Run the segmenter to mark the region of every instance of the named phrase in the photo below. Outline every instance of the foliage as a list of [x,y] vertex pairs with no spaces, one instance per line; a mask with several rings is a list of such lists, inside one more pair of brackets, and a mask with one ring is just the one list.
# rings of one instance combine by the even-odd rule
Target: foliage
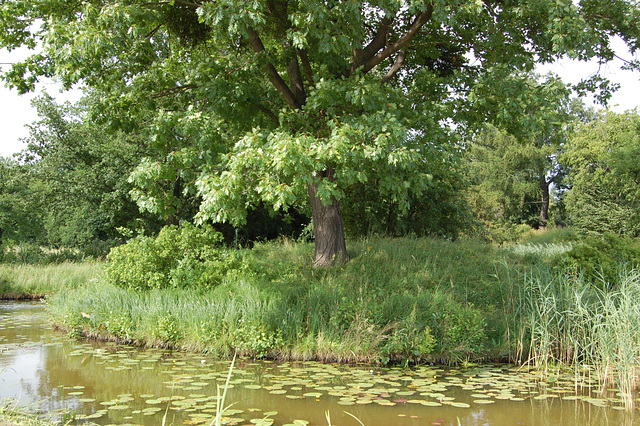
[[[277,209],[302,209],[305,200],[335,211],[333,217],[340,217],[338,203],[351,204],[350,189],[364,184],[370,199],[378,198],[404,215],[433,186],[431,169],[439,170],[430,153],[456,145],[453,134],[490,118],[507,123],[511,114],[527,109],[526,98],[510,78],[514,73],[530,71],[537,62],[547,63],[565,54],[581,60],[597,57],[606,62],[614,57],[610,39],[617,34],[635,51],[638,43],[637,4],[620,0],[613,6],[599,2],[550,1],[484,2],[465,0],[454,5],[444,1],[319,2],[310,0],[294,2],[265,1],[181,2],[86,1],[78,4],[54,0],[38,2],[4,2],[0,8],[0,47],[43,46],[43,51],[14,66],[3,77],[21,92],[29,91],[39,76],[58,76],[67,87],[82,82],[97,99],[89,114],[104,121],[108,129],[118,128],[150,136],[166,155],[148,155],[132,178],[138,203],[169,218],[199,202],[198,219],[244,223],[248,207],[263,202]],[[603,89],[602,99],[610,95],[610,86],[596,78],[580,85],[580,89]],[[546,123],[538,118],[521,123],[527,132]],[[347,249],[337,245],[328,249],[329,258]],[[316,226],[324,216],[319,209],[311,209]],[[343,240],[340,220],[333,229],[337,240]]]
[[402,236],[410,235],[423,236],[438,236],[446,238],[455,238],[472,227],[472,221],[468,206],[463,196],[466,183],[462,170],[461,151],[453,147],[449,151],[432,147],[433,151],[429,155],[430,160],[423,164],[424,172],[431,175],[431,184],[420,194],[410,193],[407,200],[408,206],[405,210],[398,203],[373,191],[377,183],[357,183],[346,189],[346,196],[351,202],[341,205],[346,232],[352,238],[373,235]]
[[548,76],[543,80],[536,76],[525,76],[511,78],[512,91],[521,101],[508,117],[499,117],[495,122],[497,127],[488,125],[470,141],[466,159],[466,170],[471,183],[468,193],[469,202],[483,225],[490,239],[498,242],[509,241],[518,231],[515,227],[525,224],[533,228],[545,228],[552,217],[554,204],[551,198],[551,188],[561,188],[566,171],[557,161],[576,122],[589,114],[581,102],[576,100],[570,102],[568,88],[556,77]]
[[114,248],[108,256],[109,263],[106,270],[107,281],[117,286],[137,290],[157,289],[170,287],[179,288],[195,287],[208,288],[218,285],[229,271],[240,267],[240,261],[233,252],[221,248],[222,236],[210,226],[200,228],[185,222],[181,227],[170,226],[164,227],[156,238],[140,236],[130,240],[127,244]]
[[640,117],[637,111],[629,111],[623,114],[608,112],[602,113],[593,121],[582,126],[571,140],[560,160],[570,169],[569,185],[571,189],[564,198],[570,225],[578,232],[589,235],[601,235],[608,232],[631,237],[640,236],[640,167],[637,160],[640,153]]
[[51,96],[45,95],[33,101],[41,120],[29,125],[28,147],[22,154],[23,160],[28,162],[35,171],[32,180],[41,186],[43,224],[45,233],[45,243],[50,246],[57,246],[95,249],[96,243],[120,238],[117,227],[133,228],[141,226],[152,229],[157,226],[149,216],[140,216],[135,205],[129,198],[130,185],[127,181],[128,175],[139,161],[145,147],[135,135],[107,134],[97,122],[87,119],[85,105],[57,105]]
[[42,185],[33,181],[34,168],[29,166],[21,166],[16,160],[0,157],[0,249],[19,243],[32,243],[41,242],[43,238],[43,226]]
[[593,283],[605,289],[610,289],[616,284],[620,271],[620,266],[629,267],[638,267],[640,263],[640,241],[610,233],[600,237],[588,237],[575,244],[572,249],[554,259],[554,265],[560,270],[568,270],[582,276],[585,281]]

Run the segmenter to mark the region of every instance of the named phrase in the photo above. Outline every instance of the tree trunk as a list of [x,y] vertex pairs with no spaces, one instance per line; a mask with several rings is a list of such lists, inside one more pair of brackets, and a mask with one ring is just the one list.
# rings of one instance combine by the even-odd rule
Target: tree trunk
[[548,220],[549,200],[550,197],[549,192],[549,188],[550,184],[543,175],[540,180],[540,186],[542,193],[542,203],[540,215],[540,222],[541,220],[540,228],[545,228]]
[[[338,200],[331,196],[330,204],[325,205],[317,194],[318,183],[308,184],[308,192],[310,200],[314,231],[315,246],[314,267],[326,267],[335,264],[345,264],[349,259],[346,248],[343,223]],[[325,179],[330,179],[333,171],[323,173]]]

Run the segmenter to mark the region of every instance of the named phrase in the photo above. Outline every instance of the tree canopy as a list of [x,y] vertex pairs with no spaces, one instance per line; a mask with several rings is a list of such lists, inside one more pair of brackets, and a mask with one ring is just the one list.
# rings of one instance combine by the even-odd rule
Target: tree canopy
[[[277,209],[306,206],[313,218],[316,247],[315,263],[320,266],[348,260],[340,204],[349,202],[349,188],[367,183],[367,191],[407,212],[413,199],[434,184],[428,166],[434,149],[448,149],[457,142],[454,133],[488,118],[506,120],[523,105],[524,92],[506,82],[515,75],[565,55],[582,60],[596,57],[605,62],[614,58],[610,37],[619,35],[633,52],[639,48],[640,14],[636,3],[629,1],[561,0],[511,1],[489,0],[434,1],[244,0],[177,0],[141,3],[135,1],[91,0],[80,2],[41,0],[33,2],[11,1],[0,4],[0,45],[9,48],[41,45],[44,50],[12,68],[3,78],[23,92],[31,89],[39,76],[57,76],[68,87],[81,82],[97,101],[89,112],[109,128],[134,129],[154,140],[180,139],[175,155],[189,157],[188,164],[183,191],[195,191],[200,201],[197,219],[243,223],[250,206],[265,202]],[[605,99],[610,86],[594,77],[579,88],[602,88]],[[146,161],[137,173],[156,166]]]
[[608,112],[599,114],[595,119],[581,126],[571,140],[560,159],[566,168],[570,170],[568,182],[570,189],[564,197],[570,225],[580,232],[589,235],[599,235],[610,233],[636,237],[640,235],[640,164],[637,159],[640,154],[640,116],[637,111],[629,111],[623,114]]

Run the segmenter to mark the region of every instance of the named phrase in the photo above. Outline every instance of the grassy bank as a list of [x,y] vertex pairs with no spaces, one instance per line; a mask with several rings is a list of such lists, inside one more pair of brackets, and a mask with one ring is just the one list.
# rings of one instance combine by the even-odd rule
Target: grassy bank
[[247,356],[287,359],[357,362],[422,361],[452,362],[480,359],[507,359],[512,352],[505,337],[510,324],[503,322],[504,287],[501,283],[515,281],[523,269],[519,256],[473,241],[450,242],[434,239],[376,239],[350,243],[352,259],[346,266],[324,270],[314,269],[311,265],[312,245],[283,242],[260,245],[242,253],[243,267],[226,276],[218,286],[208,290],[166,288],[140,292],[120,288],[101,281],[55,295],[49,302],[50,314],[55,322],[70,332],[105,338],[116,336],[123,340],[145,345],[164,346],[208,352],[224,356],[237,351]]
[[9,299],[14,299],[35,297],[37,298],[63,290],[71,290],[83,285],[89,281],[98,277],[101,272],[102,264],[98,262],[84,262],[80,263],[68,263],[45,265],[26,265],[0,264],[0,298]]

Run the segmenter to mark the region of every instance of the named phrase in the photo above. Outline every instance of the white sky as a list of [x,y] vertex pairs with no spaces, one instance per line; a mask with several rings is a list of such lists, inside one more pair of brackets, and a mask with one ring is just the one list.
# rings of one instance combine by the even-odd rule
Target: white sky
[[[28,129],[24,126],[38,120],[36,111],[31,105],[31,100],[45,90],[51,95],[57,98],[59,102],[69,101],[74,102],[78,100],[82,94],[78,91],[60,93],[60,85],[50,81],[46,81],[38,85],[37,92],[19,96],[15,90],[10,90],[3,86],[0,89],[0,156],[9,156],[24,149],[26,145],[20,140],[28,136]],[[617,112],[622,112],[640,106],[640,72],[621,70],[622,61],[616,61],[601,68],[594,62],[587,63],[565,60],[539,68],[537,72],[544,73],[551,71],[559,75],[567,83],[576,83],[581,80],[599,72],[603,76],[621,84],[621,88],[615,93],[609,103],[609,108]],[[0,50],[0,64],[17,62],[25,58],[25,51],[12,51]],[[633,59],[622,42],[618,41],[618,56],[628,60]]]
[[[73,103],[79,100],[81,96],[80,91],[75,91],[60,93],[61,86],[53,81],[47,80],[38,84],[37,88],[35,93],[30,93],[20,96],[15,89],[8,89],[0,82],[0,156],[9,156],[24,149],[26,145],[20,140],[27,137],[29,133],[25,125],[38,120],[37,112],[31,105],[31,101],[45,91],[56,98],[59,102],[69,101]],[[20,49],[9,52],[5,49],[0,49],[0,67],[3,71],[8,69],[9,65],[4,64],[18,62],[25,59],[29,54],[30,50]]]

